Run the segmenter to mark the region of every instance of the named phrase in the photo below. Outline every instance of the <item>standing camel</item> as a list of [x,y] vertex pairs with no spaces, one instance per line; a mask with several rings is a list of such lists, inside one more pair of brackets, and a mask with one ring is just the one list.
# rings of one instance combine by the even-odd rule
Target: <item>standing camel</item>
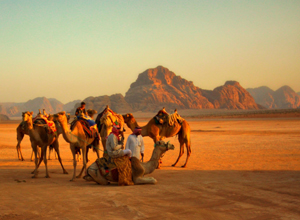
[[[47,165],[47,155],[46,157],[47,147],[52,144],[54,148],[57,153],[59,162],[60,162],[64,174],[67,174],[67,171],[65,170],[61,161],[59,150],[59,146],[57,136],[55,133],[48,134],[50,133],[45,129],[44,125],[33,124],[32,120],[32,116],[33,112],[24,112],[22,113],[23,121],[27,123],[28,131],[30,137],[31,145],[35,155],[35,170],[33,171],[34,175],[33,178],[36,178],[38,174],[38,169],[41,162],[43,159],[46,169],[46,178],[50,178]],[[41,155],[39,163],[38,161],[37,154],[38,148],[39,146],[41,149]]]
[[106,106],[106,108],[97,116],[96,121],[97,126],[101,137],[101,140],[104,151],[105,154],[106,150],[106,139],[108,135],[112,132],[113,125],[117,123],[120,125],[120,130],[124,131],[123,130],[124,126],[124,121],[123,116],[112,111],[109,107],[110,106]]
[[[187,155],[185,164],[182,166],[183,168],[187,166],[187,163],[191,153],[190,127],[186,120],[183,120],[181,124],[177,122],[173,124],[175,125],[169,126],[166,122],[162,124],[156,123],[156,120],[154,116],[145,126],[141,127],[142,129],[141,135],[144,136],[148,136],[153,139],[154,143],[165,138],[172,137],[176,135],[178,135],[178,139],[180,144],[180,148],[179,155],[176,161],[172,166],[176,166],[179,160],[184,153],[184,144],[187,150]],[[126,124],[133,132],[136,127],[140,127],[134,117],[131,113],[127,113],[129,114],[123,115],[123,116],[125,124]]]
[[[91,138],[87,137],[85,133],[81,123],[78,121],[76,122],[72,131],[69,129],[65,112],[59,112],[61,113],[54,114],[54,119],[58,121],[62,127],[64,140],[70,144],[70,148],[73,156],[73,165],[74,169],[73,174],[71,181],[75,181],[75,177],[79,178],[83,175],[82,174],[86,168],[87,160],[86,154],[87,150],[87,146],[93,143],[95,139],[94,137]],[[82,152],[83,164],[82,170],[78,176],[76,176],[76,168],[77,164],[76,155],[76,148],[80,148]],[[96,152],[99,159],[99,145],[95,146],[95,147],[97,151]]]
[[[24,161],[24,160],[21,149],[21,143],[25,135],[29,135],[28,126],[27,128],[27,123],[26,123],[22,121],[18,126],[16,130],[17,134],[17,146],[16,146],[18,157],[19,160]],[[58,137],[61,133],[62,135],[62,129],[60,125],[54,120],[55,125],[56,125],[57,133]],[[36,120],[35,124],[44,124],[40,121],[42,120]],[[34,152],[32,150],[31,157],[31,161],[33,161]],[[48,119],[49,120],[53,120],[51,114]],[[49,152],[48,158],[50,161],[50,149]],[[68,116],[68,120],[70,119],[70,115],[68,113],[67,118]],[[44,116],[46,116],[47,115],[44,110]],[[40,156],[40,151],[38,151],[38,155]],[[38,115],[41,115],[40,110]]]

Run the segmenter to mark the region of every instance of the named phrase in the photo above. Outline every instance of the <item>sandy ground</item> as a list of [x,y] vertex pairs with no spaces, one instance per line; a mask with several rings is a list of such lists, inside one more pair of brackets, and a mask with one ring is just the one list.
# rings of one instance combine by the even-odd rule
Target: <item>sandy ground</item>
[[[34,168],[34,163],[30,161],[31,150],[29,136],[25,137],[22,143],[22,151],[26,161],[18,161],[16,150],[16,129],[18,122],[0,123],[0,190],[1,194],[0,205],[0,219],[300,219],[300,117],[293,118],[271,118],[187,119],[191,127],[192,154],[186,169],[179,167],[184,164],[186,153],[176,168],[170,166],[178,156],[179,146],[176,138],[168,138],[175,146],[175,150],[167,152],[163,159],[162,169],[149,174],[158,180],[157,185],[139,185],[127,187],[121,187],[114,185],[103,186],[80,179],[75,182],[70,182],[72,171],[72,159],[69,146],[60,136],[60,147],[63,163],[70,174],[63,174],[58,161],[54,159],[48,161],[51,178],[45,178],[45,168],[43,162],[40,168],[39,176],[36,180],[31,178],[31,172]],[[151,138],[145,137],[146,150],[145,155],[147,161],[150,157],[153,147]],[[95,153],[90,153],[91,164],[96,158]],[[81,168],[81,161],[76,171]],[[141,125],[146,122],[142,120]]]

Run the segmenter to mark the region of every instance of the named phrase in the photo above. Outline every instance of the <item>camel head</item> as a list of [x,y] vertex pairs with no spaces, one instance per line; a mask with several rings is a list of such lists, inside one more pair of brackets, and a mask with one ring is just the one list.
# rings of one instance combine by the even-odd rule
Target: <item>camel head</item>
[[131,113],[126,113],[128,114],[122,115],[125,123],[127,124],[130,123],[135,123],[136,121],[134,117]]
[[175,146],[168,141],[169,142],[165,142],[161,140],[159,141],[157,141],[155,145],[155,148],[159,148],[162,152],[165,152],[169,150],[174,150],[175,148]]
[[33,112],[25,111],[27,112],[22,112],[22,117],[23,121],[29,121],[29,119],[32,119]]
[[92,118],[93,118],[94,115],[97,114],[97,111],[92,109],[88,109],[87,112],[88,116]]
[[66,115],[66,112],[64,111],[62,112],[60,112],[53,115],[53,120],[56,120],[60,122],[67,121],[68,119]]

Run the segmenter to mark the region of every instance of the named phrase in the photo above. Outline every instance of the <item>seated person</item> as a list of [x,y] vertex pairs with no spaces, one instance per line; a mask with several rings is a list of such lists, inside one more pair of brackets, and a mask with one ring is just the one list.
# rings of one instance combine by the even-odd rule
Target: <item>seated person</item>
[[85,105],[87,105],[83,102],[81,102],[81,106],[77,108],[75,114],[77,117],[77,119],[83,119],[87,121],[89,125],[91,130],[93,129],[97,135],[97,136],[100,140],[100,137],[97,126],[95,122],[91,117],[86,114]]
[[85,105],[86,106],[85,102],[81,102],[81,106],[77,108],[75,114],[77,116],[81,114],[79,113],[84,113],[82,114],[86,115]]
[[120,130],[120,126],[118,125],[114,125],[112,131],[108,136],[106,142],[106,149],[108,156],[114,158],[121,157],[125,155],[126,155],[129,157],[131,157],[131,150],[129,149],[124,150],[124,144],[121,136],[123,131]]

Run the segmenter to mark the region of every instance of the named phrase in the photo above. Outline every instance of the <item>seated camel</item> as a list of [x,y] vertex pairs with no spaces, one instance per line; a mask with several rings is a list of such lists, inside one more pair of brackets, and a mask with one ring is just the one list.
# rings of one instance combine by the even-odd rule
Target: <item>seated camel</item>
[[[162,154],[169,150],[174,150],[174,145],[168,142],[166,143],[163,141],[158,141],[155,145],[151,158],[148,162],[143,163],[135,157],[131,157],[132,179],[135,185],[138,184],[153,184],[158,183],[156,179],[152,177],[145,177],[143,176],[153,172],[159,164],[159,160]],[[114,170],[109,170],[110,173],[106,173],[104,167],[98,168],[97,161],[87,168],[87,175],[83,178],[88,181],[93,181],[97,183],[102,185],[106,185],[110,182],[115,182],[112,175],[109,174]]]

